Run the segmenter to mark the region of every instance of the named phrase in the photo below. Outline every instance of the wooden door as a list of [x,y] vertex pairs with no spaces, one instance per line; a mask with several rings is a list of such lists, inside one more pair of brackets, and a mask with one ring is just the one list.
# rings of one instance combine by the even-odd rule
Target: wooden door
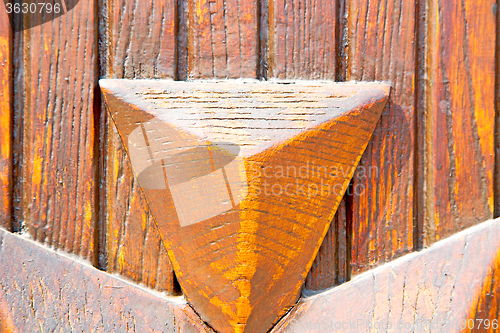
[[[94,267],[171,296],[182,293],[150,208],[134,175],[128,155],[101,97],[98,79],[157,79],[185,80],[254,78],[262,81],[283,80],[384,81],[392,86],[390,98],[343,199],[304,284],[304,296],[344,283],[376,267],[414,251],[418,251],[467,228],[498,216],[498,133],[500,21],[497,0],[445,0],[371,0],[287,0],[231,1],[227,0],[71,1],[65,3],[71,11],[46,23],[28,29],[32,15],[15,16],[12,27],[5,12],[0,9],[0,141],[0,224],[7,230],[89,261]],[[491,272],[478,279],[492,288],[498,288]],[[498,312],[491,311],[487,317],[477,319],[498,319]],[[470,308],[471,313],[483,306],[493,310],[494,306],[481,304]],[[497,267],[490,262],[484,262],[482,267]],[[493,305],[499,299],[486,299]]]

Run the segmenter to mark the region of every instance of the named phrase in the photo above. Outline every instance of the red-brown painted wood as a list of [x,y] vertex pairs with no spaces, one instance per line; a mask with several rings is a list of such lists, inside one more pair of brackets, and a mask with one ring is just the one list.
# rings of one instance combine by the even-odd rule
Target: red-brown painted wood
[[[110,113],[124,143],[166,245],[184,294],[204,320],[218,331],[255,332],[269,329],[296,301],[311,265],[388,97],[390,88],[382,84],[330,84],[311,83],[279,84],[230,81],[195,83],[164,81],[101,80],[100,84]],[[204,153],[203,143],[235,143],[239,151],[228,161],[223,149],[215,146]],[[279,170],[288,170],[282,176]],[[302,187],[294,191],[295,184]]]
[[[106,113],[101,112],[100,126],[102,134],[101,151],[106,152],[101,155],[103,168],[101,175],[104,186],[100,199],[102,214],[101,219],[105,222],[103,228],[105,236],[101,237],[103,258],[100,264],[109,272],[115,272],[125,277],[154,289],[174,294],[178,292],[174,285],[174,275],[172,267],[144,196],[133,175],[129,158],[117,133],[114,123],[108,119]],[[104,33],[100,36],[102,41],[100,70],[102,76],[110,78],[174,78],[176,74],[176,1],[172,0],[151,1],[146,4],[136,1],[109,0],[100,9],[101,23]]]
[[102,75],[111,78],[167,78],[174,77],[176,72],[175,59],[175,28],[176,0],[156,0],[145,3],[139,1],[107,0],[101,8],[101,23],[104,34],[101,38],[105,45],[100,50]]
[[427,55],[427,97],[425,182],[427,200],[424,205],[425,219],[424,240],[428,244],[492,217],[493,211],[494,132],[495,104],[495,78],[496,18],[494,11],[497,1],[449,1],[433,0],[428,4]]
[[15,78],[16,97],[15,124],[18,136],[15,143],[17,193],[14,202],[17,230],[22,223],[34,239],[94,261],[96,212],[95,203],[94,105],[94,94],[97,84],[96,62],[97,58],[94,12],[94,2],[81,1],[68,13],[42,25],[16,33],[16,64],[19,71]]
[[352,216],[352,252],[351,267],[354,275],[413,250],[414,159],[415,85],[416,56],[415,23],[415,1],[401,1],[397,0],[383,1],[356,0],[348,3],[348,32],[349,40],[348,53],[347,80],[377,81],[388,81],[392,86],[391,99],[385,109],[353,179]]
[[268,24],[268,41],[267,58],[268,78],[293,79],[327,79],[334,80],[337,73],[338,49],[337,41],[339,30],[337,30],[339,11],[341,10],[338,1],[315,0],[311,1],[301,0],[268,0]]
[[204,78],[256,78],[258,51],[258,32],[257,1],[221,0],[210,1],[206,0],[184,0],[184,5],[188,12],[187,34],[188,50],[188,72],[189,78],[197,79]]
[[12,133],[12,65],[12,42],[11,29],[6,11],[1,10],[0,13],[0,143],[1,141],[0,150],[0,226],[8,230],[12,228],[11,220],[12,200],[12,141],[11,137]]
[[329,229],[325,237],[305,282],[304,287],[307,291],[318,291],[330,288],[343,283],[347,281],[350,277],[348,269],[348,239],[346,198],[344,197],[340,203],[336,213],[332,221]]
[[[357,276],[353,280],[322,294],[303,299],[298,305],[272,332],[317,332],[378,331],[391,332],[414,331],[418,332],[433,331],[460,332],[469,319],[484,319],[473,323],[476,332],[495,332],[500,328],[497,296],[500,291],[497,272],[500,253],[500,220],[491,220],[483,223],[437,243],[428,249],[405,256],[383,266]],[[490,330],[485,329],[485,319],[490,321]],[[497,329],[492,329],[493,319],[498,323]]]

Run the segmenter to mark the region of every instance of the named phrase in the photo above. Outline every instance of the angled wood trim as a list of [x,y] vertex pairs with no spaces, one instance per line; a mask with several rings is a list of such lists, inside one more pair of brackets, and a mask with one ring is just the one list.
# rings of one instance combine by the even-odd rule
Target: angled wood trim
[[49,249],[27,239],[0,229],[0,305],[0,332],[27,332],[59,330],[63,331],[144,332],[212,332],[198,317],[186,303],[183,297],[168,297],[164,294],[141,288],[109,274],[98,270],[88,264]]
[[[498,273],[500,266],[500,219],[485,222],[437,243],[422,252],[409,254],[392,262],[357,276],[354,280],[315,296],[303,299],[271,332],[325,332],[366,331],[366,327],[393,327],[388,332],[399,332],[398,324],[409,327],[433,327],[438,325],[447,331],[459,331],[465,321],[474,320],[474,325],[482,325],[483,331],[487,331],[484,319],[498,319],[500,312]],[[58,327],[67,330],[81,329],[85,331],[101,327],[105,331],[129,331],[146,332],[155,330],[173,332],[212,332],[200,319],[181,297],[170,297],[141,288],[21,237],[0,229],[0,332],[16,332],[48,330]]]
[[[359,275],[351,281],[318,295],[303,299],[293,311],[274,329],[272,333],[285,332],[324,332],[367,331],[371,330],[392,332],[411,331],[411,326],[417,331],[433,331],[433,326],[447,332],[459,332],[465,321],[471,319],[498,319],[498,297],[493,296],[499,293],[497,278],[500,256],[500,219],[485,222],[437,243],[425,250],[407,255],[382,266]],[[475,321],[476,328],[486,328],[477,326],[480,321]]]

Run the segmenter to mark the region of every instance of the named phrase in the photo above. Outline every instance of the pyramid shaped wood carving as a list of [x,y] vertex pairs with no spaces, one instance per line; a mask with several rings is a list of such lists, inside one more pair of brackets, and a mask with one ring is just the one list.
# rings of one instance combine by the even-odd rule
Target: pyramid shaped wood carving
[[147,80],[101,80],[100,84],[109,111],[126,148],[136,176],[149,204],[186,298],[202,318],[218,332],[265,332],[297,302],[304,281],[336,210],[386,103],[390,90],[389,86],[380,83],[336,84],[329,82],[286,82],[228,81],[186,82]]

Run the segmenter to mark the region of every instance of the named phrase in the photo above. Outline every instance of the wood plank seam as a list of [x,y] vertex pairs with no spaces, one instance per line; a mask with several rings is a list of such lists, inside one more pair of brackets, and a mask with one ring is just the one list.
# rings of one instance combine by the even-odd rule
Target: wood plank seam
[[336,58],[335,81],[340,82],[345,82],[347,73],[348,49],[349,45],[348,39],[347,10],[347,0],[335,0],[336,10],[335,26],[336,50]]
[[427,98],[425,86],[426,56],[426,48],[427,36],[426,32],[427,16],[427,0],[416,0],[415,3],[415,41],[416,45],[415,50],[415,87],[416,85],[414,102],[415,113],[414,132],[415,130],[414,151],[414,192],[413,209],[414,213],[413,230],[413,250],[416,251],[423,249],[425,228],[424,223],[424,215],[425,195],[424,191],[425,173],[425,153],[427,141],[425,139],[426,125],[426,98]]

